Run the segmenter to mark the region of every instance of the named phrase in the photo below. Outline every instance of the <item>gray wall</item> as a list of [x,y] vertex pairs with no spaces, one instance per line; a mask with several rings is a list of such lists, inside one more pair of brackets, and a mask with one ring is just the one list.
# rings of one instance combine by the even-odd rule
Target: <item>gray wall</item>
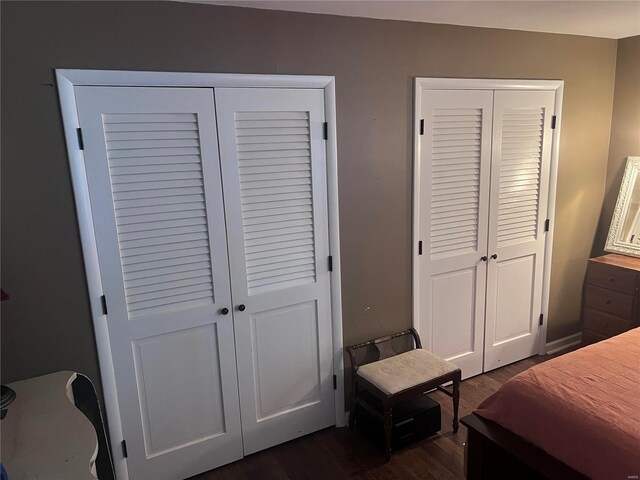
[[80,246],[56,90],[52,86],[54,68],[74,68],[336,75],[337,87],[339,179],[343,269],[344,341],[348,344],[408,327],[411,320],[411,261],[412,83],[415,76],[563,79],[566,83],[558,184],[556,233],[553,258],[548,338],[552,340],[578,331],[581,287],[603,199],[613,96],[617,41],[607,39],[234,8],[195,4],[142,2],[2,2],[2,286],[13,298],[2,305],[2,375],[5,382],[62,369],[76,369],[98,380],[98,370]]
[[640,35],[619,40],[617,54],[615,89],[611,133],[606,181],[606,191],[599,225],[593,251],[593,256],[604,254],[603,250],[621,183],[627,156],[640,156]]

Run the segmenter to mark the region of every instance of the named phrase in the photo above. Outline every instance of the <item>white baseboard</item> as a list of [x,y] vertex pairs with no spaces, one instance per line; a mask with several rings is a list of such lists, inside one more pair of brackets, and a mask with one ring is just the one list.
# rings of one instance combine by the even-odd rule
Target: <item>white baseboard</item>
[[548,355],[557,353],[577,345],[581,343],[582,333],[581,332],[574,334],[546,343],[546,354]]

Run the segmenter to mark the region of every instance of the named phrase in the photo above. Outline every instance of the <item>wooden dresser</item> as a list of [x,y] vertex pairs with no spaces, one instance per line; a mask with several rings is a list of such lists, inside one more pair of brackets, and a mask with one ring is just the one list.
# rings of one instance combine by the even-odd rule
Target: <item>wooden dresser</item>
[[582,344],[587,345],[617,335],[640,325],[640,259],[617,254],[608,254],[603,256],[590,259],[587,272],[583,306],[583,323]]

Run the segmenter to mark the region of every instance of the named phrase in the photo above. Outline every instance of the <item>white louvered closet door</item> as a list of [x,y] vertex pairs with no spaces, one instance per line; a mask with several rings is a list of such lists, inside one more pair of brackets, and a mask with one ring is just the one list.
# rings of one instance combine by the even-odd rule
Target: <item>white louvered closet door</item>
[[[242,453],[232,316],[220,313],[222,308],[231,308],[226,236],[212,89],[75,87],[79,120],[84,139],[84,155],[102,282],[108,309],[107,322],[122,430],[128,453],[127,466],[130,479],[182,479],[243,457]],[[114,461],[122,461],[122,452],[115,446]]]
[[548,203],[552,132],[551,126],[555,96],[555,92],[496,91],[494,98],[494,125],[492,150],[491,206],[490,206],[488,284],[486,308],[485,357],[485,371],[534,355],[538,352],[539,318],[541,313],[545,244],[544,227]]
[[313,89],[246,89],[220,88],[215,91],[227,219],[244,450],[248,454],[334,424],[334,394],[332,380],[332,353],[330,295],[325,144],[323,139],[324,91]]
[[487,264],[480,258],[486,255],[489,196],[490,154],[493,92],[489,91],[434,91],[422,91],[421,110],[425,125],[424,134],[420,137],[419,172],[421,188],[419,200],[419,237],[422,242],[422,254],[417,257],[419,272],[419,317],[416,323],[425,347],[441,357],[453,362],[461,368],[463,378],[482,373],[483,363],[484,302]]

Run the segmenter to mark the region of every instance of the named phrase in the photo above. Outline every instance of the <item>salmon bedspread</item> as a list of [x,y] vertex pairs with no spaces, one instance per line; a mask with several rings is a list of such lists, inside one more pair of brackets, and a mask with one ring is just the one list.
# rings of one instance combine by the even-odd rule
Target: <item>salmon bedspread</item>
[[499,424],[590,478],[607,480],[637,478],[640,474],[640,327],[623,334],[550,360],[531,368],[512,378],[477,408],[474,413]]

